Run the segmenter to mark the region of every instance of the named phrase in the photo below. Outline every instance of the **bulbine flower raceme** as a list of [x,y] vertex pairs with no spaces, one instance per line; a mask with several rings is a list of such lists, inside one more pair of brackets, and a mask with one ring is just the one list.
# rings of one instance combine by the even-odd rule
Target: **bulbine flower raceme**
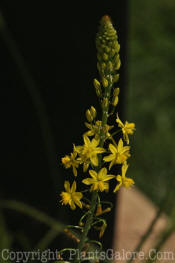
[[[120,90],[117,84],[119,77],[118,69],[119,71],[121,64],[119,52],[120,48],[118,41],[117,33],[112,24],[111,19],[107,16],[103,16],[100,22],[99,30],[96,37],[97,59],[97,66],[99,73],[99,80],[95,79],[93,83],[101,108],[101,117],[97,119],[98,113],[93,105],[86,112],[86,120],[85,125],[88,129],[83,135],[83,144],[78,146],[73,145],[73,153],[62,158],[62,163],[66,169],[72,168],[73,181],[70,187],[70,182],[66,179],[64,186],[65,190],[61,194],[61,203],[65,205],[69,205],[73,211],[77,206],[84,211],[83,215],[80,221],[79,227],[80,231],[78,246],[79,251],[85,251],[90,240],[88,238],[88,232],[93,226],[99,233],[101,239],[107,226],[106,221],[99,216],[111,210],[111,207],[104,208],[105,202],[101,201],[100,192],[117,191],[123,186],[127,188],[134,184],[133,179],[125,176],[128,168],[127,160],[131,156],[129,142],[129,135],[132,135],[135,129],[135,124],[127,122],[124,123],[120,120],[117,108]],[[81,181],[85,188],[81,193],[77,191],[78,186],[75,180],[79,175],[78,170],[82,165],[83,169],[84,175]],[[110,174],[110,171],[113,166],[121,170],[121,174]],[[111,180],[116,180],[116,187],[110,190],[110,184]],[[116,115],[116,122],[111,124],[110,119],[112,115]],[[75,257],[76,262],[82,261]],[[92,201],[87,201],[90,195]]]

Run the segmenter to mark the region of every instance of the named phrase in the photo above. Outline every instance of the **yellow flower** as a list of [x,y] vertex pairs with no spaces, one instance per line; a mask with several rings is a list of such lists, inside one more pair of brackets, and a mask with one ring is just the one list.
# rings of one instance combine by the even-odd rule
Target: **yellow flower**
[[[86,132],[85,131],[84,135],[89,136],[95,136],[95,140],[96,138],[98,141],[101,132],[102,126],[102,121],[97,120],[95,124],[95,125],[85,122],[87,123],[85,123],[86,127],[90,130]],[[106,124],[103,128],[104,130],[104,132],[106,136],[110,136],[109,132],[107,132],[113,128],[113,126],[110,126]]]
[[72,210],[74,210],[76,207],[76,205],[80,207],[81,208],[82,208],[82,204],[81,201],[80,201],[83,196],[84,195],[80,192],[76,192],[76,182],[74,181],[71,188],[70,189],[70,185],[69,181],[65,181],[64,185],[66,192],[63,192],[60,194],[62,198],[61,202],[65,205],[69,204]]
[[105,151],[105,149],[101,147],[97,147],[99,144],[100,140],[98,139],[93,138],[91,142],[88,137],[85,135],[83,136],[84,144],[83,146],[76,146],[75,149],[78,153],[80,157],[80,158],[77,159],[84,164],[83,170],[86,172],[89,166],[90,161],[92,165],[97,166],[98,166],[98,158],[97,154],[104,153]]
[[129,138],[128,134],[133,134],[133,133],[135,129],[135,125],[134,123],[130,123],[126,121],[124,125],[121,120],[120,120],[117,112],[117,117],[116,122],[117,122],[119,127],[122,128],[122,132],[125,140],[127,143],[128,145],[129,143]]
[[123,186],[127,188],[128,188],[134,184],[134,183],[133,179],[129,178],[125,176],[126,174],[126,170],[127,172],[128,166],[126,162],[125,162],[122,167],[122,177],[121,175],[117,175],[116,180],[120,183],[115,187],[114,192],[115,192],[119,190],[121,186]]
[[70,156],[68,155],[67,155],[61,159],[61,160],[64,165],[66,169],[71,167],[72,166],[74,176],[77,176],[77,171],[76,167],[77,169],[79,165],[79,161],[77,159],[76,161],[77,153],[75,150],[75,146],[74,145],[74,149],[73,154],[72,152]]
[[89,174],[90,174],[92,178],[87,178],[82,181],[84,184],[88,185],[92,185],[90,191],[96,191],[94,190],[101,191],[108,191],[109,187],[109,185],[108,181],[114,178],[115,176],[107,174],[107,170],[106,168],[102,168],[97,174],[97,172],[93,170],[89,170]]
[[123,146],[123,141],[124,140],[120,139],[118,145],[116,146],[112,145],[114,144],[109,144],[109,149],[111,152],[111,154],[107,156],[106,156],[102,159],[106,162],[111,162],[109,166],[109,169],[111,169],[111,167],[115,164],[121,164],[125,162],[130,155],[129,150],[130,150],[130,146]]

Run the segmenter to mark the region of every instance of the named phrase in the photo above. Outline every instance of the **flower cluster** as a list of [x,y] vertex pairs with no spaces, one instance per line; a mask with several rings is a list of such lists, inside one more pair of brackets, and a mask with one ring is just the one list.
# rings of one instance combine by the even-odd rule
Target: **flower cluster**
[[[128,168],[127,159],[131,156],[130,151],[130,146],[128,146],[129,140],[129,134],[133,134],[135,127],[134,123],[130,123],[126,121],[124,125],[120,119],[117,112],[116,122],[118,125],[118,134],[122,131],[123,138],[120,138],[118,141],[114,139],[113,135],[108,131],[116,127],[106,124],[103,128],[100,121],[93,118],[91,119],[90,123],[85,123],[86,127],[90,128],[90,131],[85,132],[83,136],[84,145],[78,146],[73,145],[73,152],[69,155],[62,158],[62,162],[65,168],[72,168],[74,176],[77,176],[77,169],[81,165],[83,165],[83,171],[86,175],[89,168],[90,178],[86,178],[82,180],[82,183],[86,185],[91,185],[89,191],[100,191],[100,192],[109,190],[109,181],[112,179],[116,179],[118,183],[113,191],[115,192],[120,189],[121,185],[127,188],[133,185],[134,181],[130,178],[126,178],[126,172]],[[70,189],[70,184],[67,180],[65,183],[65,188],[66,192],[61,192],[62,202],[64,205],[69,204],[72,209],[76,209],[74,204],[76,204],[82,209],[82,204],[80,200],[83,198],[83,194],[76,192],[76,182],[73,183],[71,190]],[[113,165],[121,165],[121,175],[114,175],[108,174],[107,168],[102,166],[106,163],[104,162],[109,162],[109,172]],[[107,147],[100,147],[100,135],[102,128],[105,135],[104,145],[109,141],[108,150],[104,148]],[[96,169],[98,168],[100,159],[103,164],[100,169]],[[105,154],[104,158],[99,158],[99,155]],[[93,136],[92,140],[89,139],[90,136]]]
[[[100,119],[94,106],[92,106],[86,110],[86,120],[85,125],[88,130],[83,133],[83,145],[73,145],[73,153],[62,158],[62,163],[66,169],[72,168],[74,180],[71,187],[69,181],[66,180],[64,185],[65,189],[61,194],[61,200],[62,204],[71,206],[69,207],[74,210],[77,206],[81,208],[87,208],[91,211],[88,215],[87,224],[85,222],[85,228],[88,229],[91,221],[96,220],[93,225],[103,222],[99,229],[100,231],[100,237],[102,236],[106,227],[106,223],[103,219],[99,219],[99,215],[110,211],[110,206],[103,210],[103,203],[100,198],[100,192],[117,191],[123,186],[127,188],[133,185],[134,183],[133,179],[126,177],[128,166],[127,162],[129,157],[131,156],[129,142],[129,136],[132,135],[135,129],[135,123],[122,122],[116,109],[118,105],[120,88],[115,86],[119,79],[118,71],[121,65],[119,53],[120,48],[116,31],[113,26],[109,17],[104,15],[100,23],[99,31],[96,38],[97,56],[98,61],[97,66],[99,73],[99,80],[95,79],[93,83],[101,108],[101,115]],[[82,166],[82,170],[84,174],[81,179],[82,186],[86,189],[80,192],[76,191],[77,185],[75,179],[81,176],[77,170]],[[111,189],[110,184],[111,180],[115,180],[116,184],[115,188]],[[92,195],[91,201],[87,205],[87,195]],[[115,123],[111,123],[111,116],[115,115],[116,120]],[[83,232],[87,236],[88,230]],[[119,173],[114,171],[121,171],[120,175]],[[80,248],[82,245],[80,241]]]

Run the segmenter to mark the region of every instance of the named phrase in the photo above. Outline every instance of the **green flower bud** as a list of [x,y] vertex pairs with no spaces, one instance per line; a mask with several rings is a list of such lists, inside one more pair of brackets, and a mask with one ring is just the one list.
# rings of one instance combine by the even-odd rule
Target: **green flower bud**
[[107,70],[110,72],[112,72],[113,68],[113,65],[111,61],[109,61],[107,65]]
[[89,109],[87,110],[86,111],[86,117],[89,122],[92,122],[93,120],[93,115],[92,117],[91,113]]
[[101,86],[100,82],[96,79],[94,79],[93,83],[95,88],[97,88],[101,87]]
[[95,89],[97,97],[101,98],[100,97],[102,96],[102,92],[101,87],[95,87]]
[[121,63],[120,58],[115,67],[116,70],[120,70],[119,69],[121,65]]
[[103,58],[106,62],[108,60],[108,56],[105,52],[103,55]]
[[113,92],[113,96],[118,96],[120,91],[120,89],[119,88],[115,88]]
[[114,83],[118,82],[119,78],[119,74],[115,74],[117,75],[114,75],[113,79],[113,83]]
[[113,96],[112,104],[114,107],[118,104],[119,98],[118,100],[118,96]]
[[92,114],[93,119],[95,119],[97,114],[96,109],[92,106],[91,106],[90,110],[91,116]]
[[108,107],[109,103],[109,102],[108,98],[104,98],[102,102],[102,108],[105,109]]
[[106,78],[102,78],[102,83],[104,88],[107,88],[108,86],[108,80]]

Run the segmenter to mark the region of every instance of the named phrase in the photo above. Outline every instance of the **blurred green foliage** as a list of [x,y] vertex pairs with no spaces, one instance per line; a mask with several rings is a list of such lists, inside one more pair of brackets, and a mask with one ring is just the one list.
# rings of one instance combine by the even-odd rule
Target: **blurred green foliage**
[[134,0],[130,4],[129,41],[129,85],[127,101],[128,105],[127,110],[127,118],[136,123],[136,132],[133,141],[133,156],[131,161],[130,176],[134,177],[137,186],[142,190],[157,204],[165,194],[167,185],[173,180],[173,175],[175,171],[175,156],[174,152],[175,146],[174,134],[175,126],[175,76],[174,72],[175,58],[175,24],[174,20],[175,6],[175,0],[146,1]]

